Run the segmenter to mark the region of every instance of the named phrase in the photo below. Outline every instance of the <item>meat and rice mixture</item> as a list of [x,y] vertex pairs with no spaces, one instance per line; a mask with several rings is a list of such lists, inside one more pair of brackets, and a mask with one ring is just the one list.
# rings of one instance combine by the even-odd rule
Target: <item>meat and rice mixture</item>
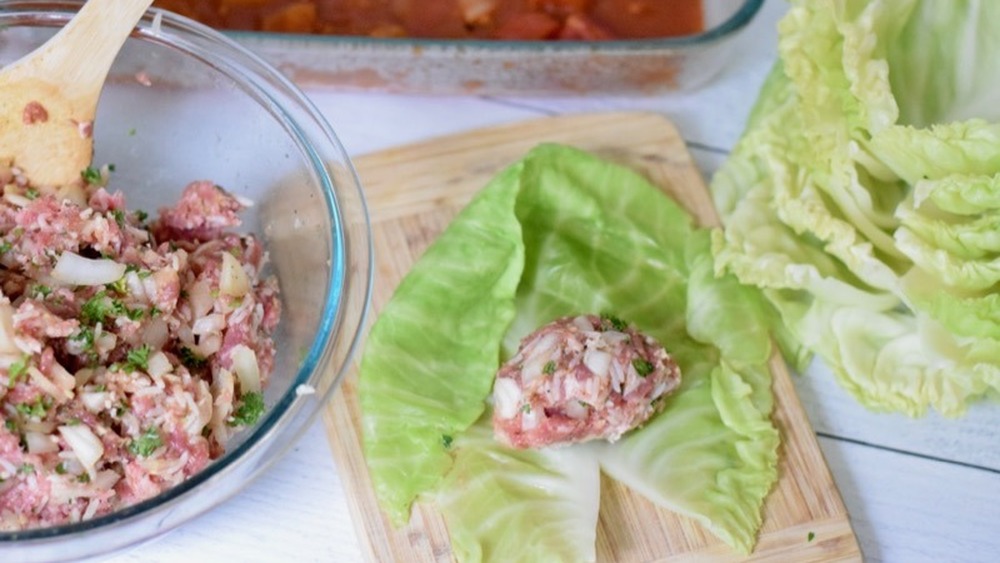
[[679,386],[681,376],[678,366],[664,348],[652,338],[612,316],[582,315],[558,319],[524,338],[516,355],[503,365],[497,373],[493,393],[494,406],[493,417],[494,432],[497,440],[516,448],[531,448],[597,439],[616,440],[626,432],[642,424],[662,408],[665,396]]
[[221,454],[228,437],[241,427],[253,423],[264,409],[262,390],[271,371],[275,352],[271,336],[281,314],[276,279],[259,277],[267,256],[256,237],[226,232],[240,223],[237,213],[248,204],[209,182],[194,182],[186,188],[179,202],[152,220],[143,212],[126,210],[122,193],[110,193],[104,186],[108,173],[87,169],[85,187],[58,196],[40,193],[27,185],[14,169],[0,165],[0,412],[0,530],[11,531],[85,520],[151,497],[195,474]]

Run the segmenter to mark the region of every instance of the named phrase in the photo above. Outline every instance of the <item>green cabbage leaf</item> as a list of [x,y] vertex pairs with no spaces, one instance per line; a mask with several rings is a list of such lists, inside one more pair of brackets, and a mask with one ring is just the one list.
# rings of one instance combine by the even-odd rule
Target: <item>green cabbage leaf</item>
[[[635,172],[566,146],[542,145],[490,183],[421,258],[376,321],[363,358],[360,387],[365,423],[366,455],[379,498],[388,513],[405,515],[414,499],[435,503],[446,518],[456,554],[462,560],[593,560],[600,469],[664,507],[691,516],[739,552],[748,553],[756,541],[764,498],[776,482],[779,434],[770,419],[773,403],[767,362],[772,354],[771,337],[781,318],[756,288],[741,285],[732,275],[716,276],[710,230],[694,228],[691,217],[665,194]],[[612,313],[659,340],[675,358],[683,374],[682,385],[655,419],[617,443],[525,452],[512,451],[492,441],[487,420],[475,426],[467,415],[488,411],[489,383],[502,360],[514,353],[521,338],[557,317],[585,313]],[[445,309],[441,301],[475,295],[490,305],[468,302]],[[491,235],[476,241],[470,253],[469,232]],[[458,346],[467,351],[461,358],[446,351]],[[507,276],[517,272],[516,289]],[[454,439],[442,446],[442,433]],[[774,334],[796,346],[787,335]]]
[[600,469],[596,457],[583,448],[552,448],[536,450],[515,450],[503,446],[494,439],[489,417],[485,417],[455,441],[455,462],[435,499],[448,527],[453,552],[459,561],[594,561],[596,557],[596,537],[600,492]]
[[[418,494],[434,487],[452,463],[445,442],[473,424],[485,410],[484,397],[489,394],[500,354],[500,341],[514,315],[513,299],[524,263],[520,226],[513,214],[518,169],[514,167],[470,204],[402,281],[371,330],[362,360],[359,396],[363,417],[363,445],[376,493],[391,520],[398,526],[408,521],[410,505]],[[434,330],[445,325],[450,330]]]

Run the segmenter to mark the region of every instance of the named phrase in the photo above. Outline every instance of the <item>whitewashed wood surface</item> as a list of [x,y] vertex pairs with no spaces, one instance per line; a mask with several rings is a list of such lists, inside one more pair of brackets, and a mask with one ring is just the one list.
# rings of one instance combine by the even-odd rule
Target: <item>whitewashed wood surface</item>
[[[949,421],[933,415],[918,419],[867,412],[841,390],[823,366],[815,364],[795,382],[846,504],[865,557],[868,561],[919,562],[1000,562],[1000,402],[978,404],[962,419]],[[493,98],[489,97],[430,97],[309,91],[353,156],[442,134],[547,115],[599,110],[643,110],[661,112],[675,122],[706,177],[713,174],[737,139],[760,84],[776,55],[776,23],[786,8],[782,0],[767,0],[761,13],[739,39],[728,67],[709,85],[689,94],[634,97]],[[323,429],[318,422],[282,460],[242,493],[215,510],[150,543],[108,559],[113,562],[290,561],[300,562],[359,561],[360,553],[341,484]]]

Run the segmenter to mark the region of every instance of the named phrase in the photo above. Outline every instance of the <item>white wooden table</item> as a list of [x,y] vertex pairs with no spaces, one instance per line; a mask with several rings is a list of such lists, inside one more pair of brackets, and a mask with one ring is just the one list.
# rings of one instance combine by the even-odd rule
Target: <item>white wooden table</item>
[[[1000,403],[976,404],[962,420],[945,420],[933,414],[921,419],[867,412],[841,390],[824,367],[815,364],[795,382],[849,511],[866,559],[873,561],[1000,561]],[[308,91],[332,124],[353,156],[442,134],[547,115],[598,110],[651,110],[674,120],[706,178],[716,170],[741,133],[746,116],[766,73],[776,56],[776,23],[786,8],[781,0],[767,0],[762,12],[740,38],[729,65],[710,85],[690,94],[641,97],[496,98],[492,97],[429,97]],[[273,561],[359,561],[361,555],[337,470],[321,426],[318,421],[291,452],[244,492],[217,509],[151,543],[110,559],[114,562]]]

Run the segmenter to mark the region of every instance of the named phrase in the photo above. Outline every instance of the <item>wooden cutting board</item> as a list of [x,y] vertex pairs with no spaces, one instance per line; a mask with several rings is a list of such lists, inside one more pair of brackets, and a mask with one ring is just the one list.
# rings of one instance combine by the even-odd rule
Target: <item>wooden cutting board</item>
[[[669,193],[705,225],[716,225],[718,220],[706,187],[673,125],[661,115],[640,113],[604,113],[545,118],[445,137],[360,157],[355,161],[370,204],[376,263],[371,323],[406,272],[455,215],[498,171],[517,160],[540,142],[558,142],[584,149],[638,170]],[[764,523],[752,561],[824,561],[861,560],[861,554],[844,506],[782,360],[772,360],[776,406],[773,418],[782,435],[780,480],[766,501]],[[452,561],[447,531],[442,520],[431,507],[417,505],[408,526],[395,530],[379,510],[364,461],[361,445],[361,416],[357,396],[357,354],[353,369],[324,411],[324,421],[349,502],[362,549],[368,561]],[[743,559],[692,520],[657,507],[610,479],[603,478],[597,549],[599,561],[722,561]]]

